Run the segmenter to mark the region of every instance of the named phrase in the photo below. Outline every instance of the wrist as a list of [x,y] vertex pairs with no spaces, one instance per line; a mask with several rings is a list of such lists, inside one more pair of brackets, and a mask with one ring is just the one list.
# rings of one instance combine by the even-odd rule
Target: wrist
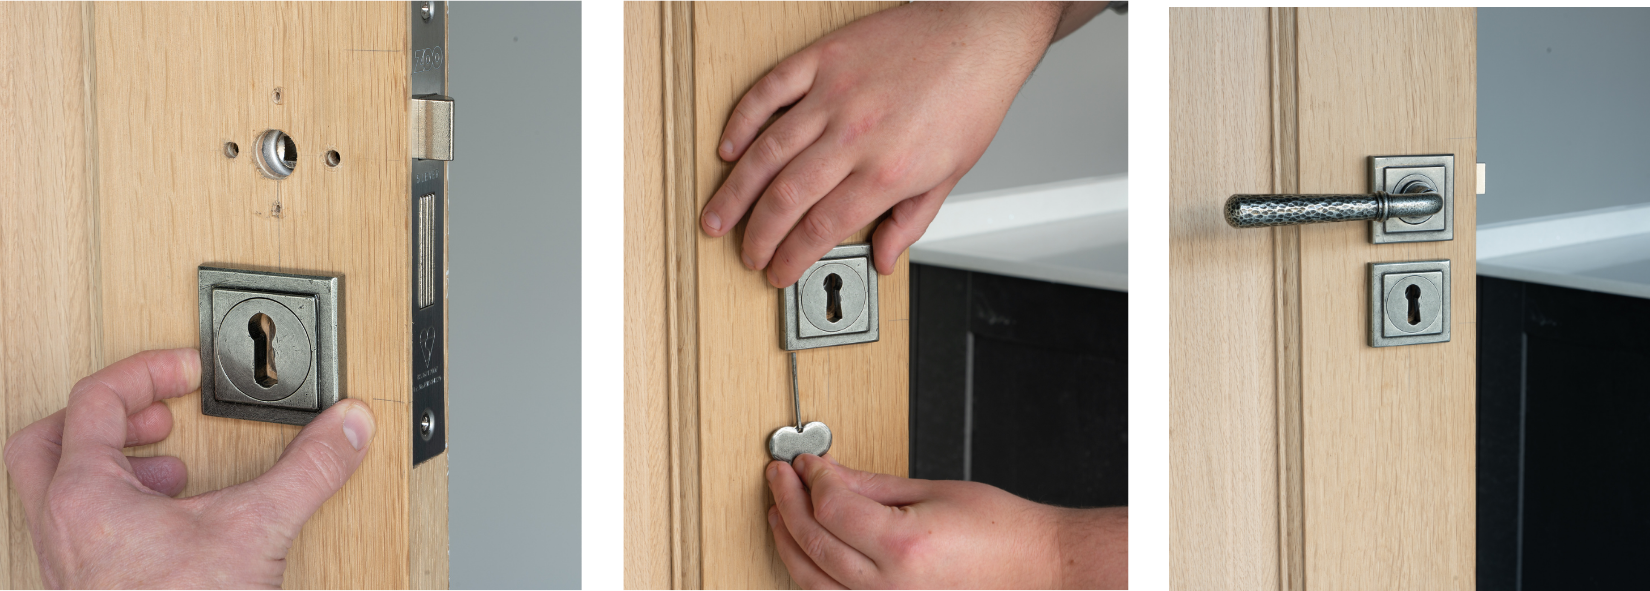
[[1058,570],[1057,587],[1065,589],[1127,588],[1128,520],[1127,506],[1093,509],[1072,509],[1056,508]]
[[977,34],[987,34],[1000,40],[1006,36],[1020,42],[1039,58],[1052,42],[1064,16],[1072,3],[1039,1],[1019,2],[936,1],[913,3],[907,6],[946,14],[959,21],[970,25]]

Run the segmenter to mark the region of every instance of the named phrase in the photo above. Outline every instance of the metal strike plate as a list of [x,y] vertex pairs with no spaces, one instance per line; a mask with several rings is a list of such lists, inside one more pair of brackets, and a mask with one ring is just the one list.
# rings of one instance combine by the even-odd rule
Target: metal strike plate
[[198,270],[202,413],[207,415],[277,423],[303,425],[342,398],[341,375],[342,341],[339,329],[341,278],[210,267],[202,265]]
[[1424,217],[1396,218],[1371,222],[1371,241],[1376,244],[1387,243],[1442,241],[1453,239],[1453,193],[1455,173],[1453,154],[1410,156],[1376,156],[1370,158],[1370,192],[1382,191],[1393,194],[1404,194],[1410,185],[1420,182],[1429,183],[1443,198],[1443,208],[1440,213]]
[[1380,347],[1445,342],[1451,341],[1451,280],[1449,259],[1428,261],[1380,263],[1369,263],[1370,307],[1370,345]]
[[855,244],[835,247],[824,257],[806,270],[799,281],[781,291],[781,306],[783,314],[782,346],[790,351],[830,346],[879,341],[877,275],[870,259],[870,244]]

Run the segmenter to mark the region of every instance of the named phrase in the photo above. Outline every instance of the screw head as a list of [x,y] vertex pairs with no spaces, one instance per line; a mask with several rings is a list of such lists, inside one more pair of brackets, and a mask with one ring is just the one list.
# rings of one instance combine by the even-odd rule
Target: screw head
[[420,11],[422,20],[427,22],[430,21],[433,15],[433,3],[428,1],[422,3]]
[[435,427],[435,418],[431,409],[425,409],[417,425],[420,438],[425,441],[429,441],[433,434]]

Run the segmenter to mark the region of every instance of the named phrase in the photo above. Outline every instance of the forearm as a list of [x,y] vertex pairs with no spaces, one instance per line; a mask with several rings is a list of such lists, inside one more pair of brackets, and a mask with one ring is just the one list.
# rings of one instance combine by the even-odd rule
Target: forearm
[[1095,509],[1061,509],[1059,544],[1062,587],[1068,589],[1120,589],[1128,587],[1128,507],[1112,507]]

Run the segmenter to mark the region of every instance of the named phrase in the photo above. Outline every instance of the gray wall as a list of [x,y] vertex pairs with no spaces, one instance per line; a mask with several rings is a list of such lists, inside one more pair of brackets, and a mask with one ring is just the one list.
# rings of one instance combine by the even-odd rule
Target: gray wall
[[580,282],[581,16],[579,3],[458,2],[449,10],[449,93],[456,99],[455,159],[450,166],[450,443],[451,585],[455,588],[576,588],[580,586],[580,424]]
[[1127,17],[1107,11],[1050,47],[1040,65],[1021,90],[988,150],[951,193],[958,195],[1086,177],[1128,172],[1128,134]]
[[1478,160],[1487,164],[1487,193],[1478,200],[1478,220],[1483,224],[1614,206],[1650,202],[1650,108],[1650,68],[1644,60],[1650,53],[1650,9],[1564,8],[1560,9],[1488,8],[1478,10]]

